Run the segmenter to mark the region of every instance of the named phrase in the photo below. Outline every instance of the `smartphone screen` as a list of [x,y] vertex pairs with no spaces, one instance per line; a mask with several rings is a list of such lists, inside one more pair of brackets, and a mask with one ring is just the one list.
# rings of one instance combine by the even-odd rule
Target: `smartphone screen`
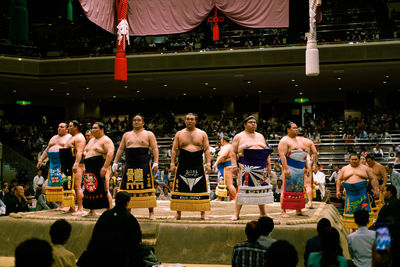
[[382,251],[387,249],[385,248],[390,248],[391,238],[389,231],[388,225],[381,225],[377,227],[376,232],[376,250],[380,250]]

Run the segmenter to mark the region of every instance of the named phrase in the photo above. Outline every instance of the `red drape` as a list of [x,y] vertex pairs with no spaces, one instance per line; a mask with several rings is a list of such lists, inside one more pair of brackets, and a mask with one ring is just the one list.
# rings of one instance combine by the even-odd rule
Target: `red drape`
[[[214,0],[129,0],[128,19],[130,35],[141,36],[171,34],[186,32],[192,30],[204,21],[214,6]],[[216,0],[215,2],[218,9],[222,12],[230,19],[236,23],[249,28],[277,28],[289,26],[289,0]],[[96,24],[106,30],[112,33],[116,33],[116,14],[114,5],[114,0],[80,0],[83,9],[89,19]]]

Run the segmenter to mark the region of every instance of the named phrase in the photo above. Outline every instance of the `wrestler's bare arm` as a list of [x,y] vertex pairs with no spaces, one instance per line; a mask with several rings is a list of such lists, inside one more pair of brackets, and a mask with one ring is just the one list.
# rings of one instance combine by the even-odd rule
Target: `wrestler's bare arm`
[[41,169],[42,163],[48,156],[47,152],[52,145],[53,147],[54,142],[52,142],[56,137],[57,136],[53,136],[50,140],[47,147],[45,149],[42,154],[38,160],[37,166],[38,170],[40,167]]
[[379,195],[379,184],[376,176],[372,170],[371,168],[365,167],[368,177],[368,178],[370,181],[374,191],[374,195],[377,196]]
[[313,161],[314,165],[317,165],[318,161],[318,153],[313,141],[310,140],[311,144],[311,151],[313,155]]
[[126,134],[125,132],[121,140],[120,145],[118,149],[114,159],[114,163],[117,164],[119,161],[121,157],[124,152],[126,145],[127,136],[129,133],[128,131]]
[[152,148],[153,158],[154,163],[153,164],[153,171],[156,172],[158,171],[159,153],[159,151],[155,135],[150,131],[148,131],[149,141],[150,147]]
[[341,192],[340,194],[340,189],[343,181],[344,179],[344,174],[346,167],[343,167],[341,171],[340,170],[339,174],[336,184],[336,194],[337,198],[340,198]]
[[80,161],[81,163],[82,155],[86,145],[86,141],[82,134],[80,137],[81,137],[82,138],[77,138],[75,142],[76,155],[75,164],[79,165]]
[[206,171],[208,174],[211,173],[211,157],[209,143],[208,134],[207,136],[206,132],[202,131],[203,139],[203,145],[202,143],[203,151],[205,156],[206,162]]
[[106,172],[111,163],[114,153],[114,145],[111,139],[107,137],[106,137],[103,145],[105,150],[104,150],[106,154],[105,162],[101,170],[101,174],[103,178],[104,176],[105,178]]
[[240,136],[238,135],[236,135],[233,140],[232,143],[230,151],[230,156],[232,167],[237,167],[237,157],[238,149],[240,138]]
[[286,155],[288,151],[288,144],[285,137],[279,142],[278,147],[278,152],[281,160],[283,172],[284,172],[286,178],[290,177],[290,171],[289,171],[286,159]]
[[386,184],[388,179],[385,167],[383,166],[381,166],[380,169],[381,175],[383,178],[383,182],[382,186],[383,188]]
[[178,131],[175,136],[173,143],[173,145],[171,151],[171,158],[170,169],[171,173],[174,173],[175,171],[175,166],[176,156],[178,155],[179,151],[179,140],[180,131]]

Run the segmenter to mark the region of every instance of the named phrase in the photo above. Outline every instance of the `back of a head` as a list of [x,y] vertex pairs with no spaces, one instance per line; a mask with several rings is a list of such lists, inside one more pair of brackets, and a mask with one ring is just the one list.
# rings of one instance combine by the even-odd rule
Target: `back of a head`
[[117,193],[115,199],[116,207],[119,209],[125,209],[126,206],[130,200],[130,196],[128,192],[124,191],[121,191]]
[[271,267],[296,267],[298,262],[298,256],[295,247],[285,240],[279,240],[271,244],[268,250],[266,258],[266,265],[264,266]]
[[49,267],[53,264],[52,248],[48,242],[43,240],[37,239],[30,239],[25,241],[18,245],[15,251],[15,267]]
[[369,212],[367,210],[363,209],[360,209],[355,211],[354,216],[355,223],[359,226],[366,226],[368,224],[369,220]]
[[396,187],[391,184],[388,184],[385,186],[385,190],[389,192],[391,192],[392,196],[396,197],[397,195],[397,191]]
[[50,233],[51,239],[53,244],[65,244],[69,238],[71,232],[71,228],[72,228],[70,223],[63,219],[59,219],[51,225],[50,229]]
[[260,236],[260,227],[257,221],[251,221],[246,224],[245,231],[246,236],[249,241],[256,241]]
[[321,250],[322,256],[320,263],[321,263],[321,266],[326,266],[337,265],[338,248],[340,247],[340,239],[338,231],[335,228],[331,227],[330,227],[323,229],[320,235]]
[[319,220],[317,226],[317,231],[320,236],[321,231],[329,227],[331,227],[331,224],[329,220],[325,218],[323,218]]
[[273,219],[267,216],[263,216],[258,219],[258,221],[261,235],[263,235],[267,236],[271,233],[274,228],[274,224]]

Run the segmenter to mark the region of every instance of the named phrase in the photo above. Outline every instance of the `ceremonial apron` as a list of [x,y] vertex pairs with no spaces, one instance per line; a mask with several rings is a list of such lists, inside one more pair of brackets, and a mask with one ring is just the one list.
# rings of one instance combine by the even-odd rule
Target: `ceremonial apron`
[[244,156],[239,158],[239,163],[241,163],[240,174],[239,179],[238,204],[243,205],[260,205],[274,202],[274,198],[271,183],[268,176],[268,172],[266,164],[268,156],[273,152],[273,149],[267,148],[269,149],[244,149],[243,152]]
[[362,182],[352,183],[343,182],[343,185],[346,190],[346,197],[344,210],[344,214],[347,215],[354,214],[355,211],[361,209],[365,209],[371,212],[371,209],[369,199],[367,193],[367,181],[360,181]]
[[225,170],[226,168],[231,166],[232,165],[230,161],[226,162],[217,164],[218,174],[218,184],[216,190],[216,195],[219,197],[227,197],[228,195],[228,194],[225,177]]
[[47,154],[50,162],[48,180],[48,184],[46,188],[46,198],[48,202],[62,202],[63,200],[63,194],[62,179],[61,168],[60,153],[58,152],[51,152],[47,151]]
[[283,196],[281,206],[282,209],[291,209],[300,210],[305,208],[304,183],[304,170],[307,158],[307,151],[296,150],[292,150],[287,153],[286,159],[288,167],[290,172],[290,176],[287,180],[285,176],[284,178]]
[[60,154],[61,169],[62,177],[63,196],[63,200],[62,204],[66,207],[75,207],[75,203],[74,192],[75,175],[72,170],[75,162],[75,157],[73,148],[63,148],[59,150]]
[[173,191],[171,195],[171,205],[169,209],[179,211],[210,211],[210,203],[208,187],[203,165],[203,159],[202,157],[203,151],[190,152],[180,148],[179,163],[176,170],[174,180]]
[[125,191],[129,193],[131,197],[128,206],[130,208],[152,208],[157,206],[155,191],[152,172],[150,164],[149,149],[142,147],[136,148],[125,148],[126,162],[125,171],[124,175],[122,179],[121,186],[119,191]]
[[105,178],[100,177],[100,171],[103,166],[105,161],[101,155],[88,158],[84,159],[85,167],[85,172],[83,178],[84,185],[85,189],[83,193],[83,207],[87,209],[100,209],[109,207],[107,196],[107,192],[105,188]]

